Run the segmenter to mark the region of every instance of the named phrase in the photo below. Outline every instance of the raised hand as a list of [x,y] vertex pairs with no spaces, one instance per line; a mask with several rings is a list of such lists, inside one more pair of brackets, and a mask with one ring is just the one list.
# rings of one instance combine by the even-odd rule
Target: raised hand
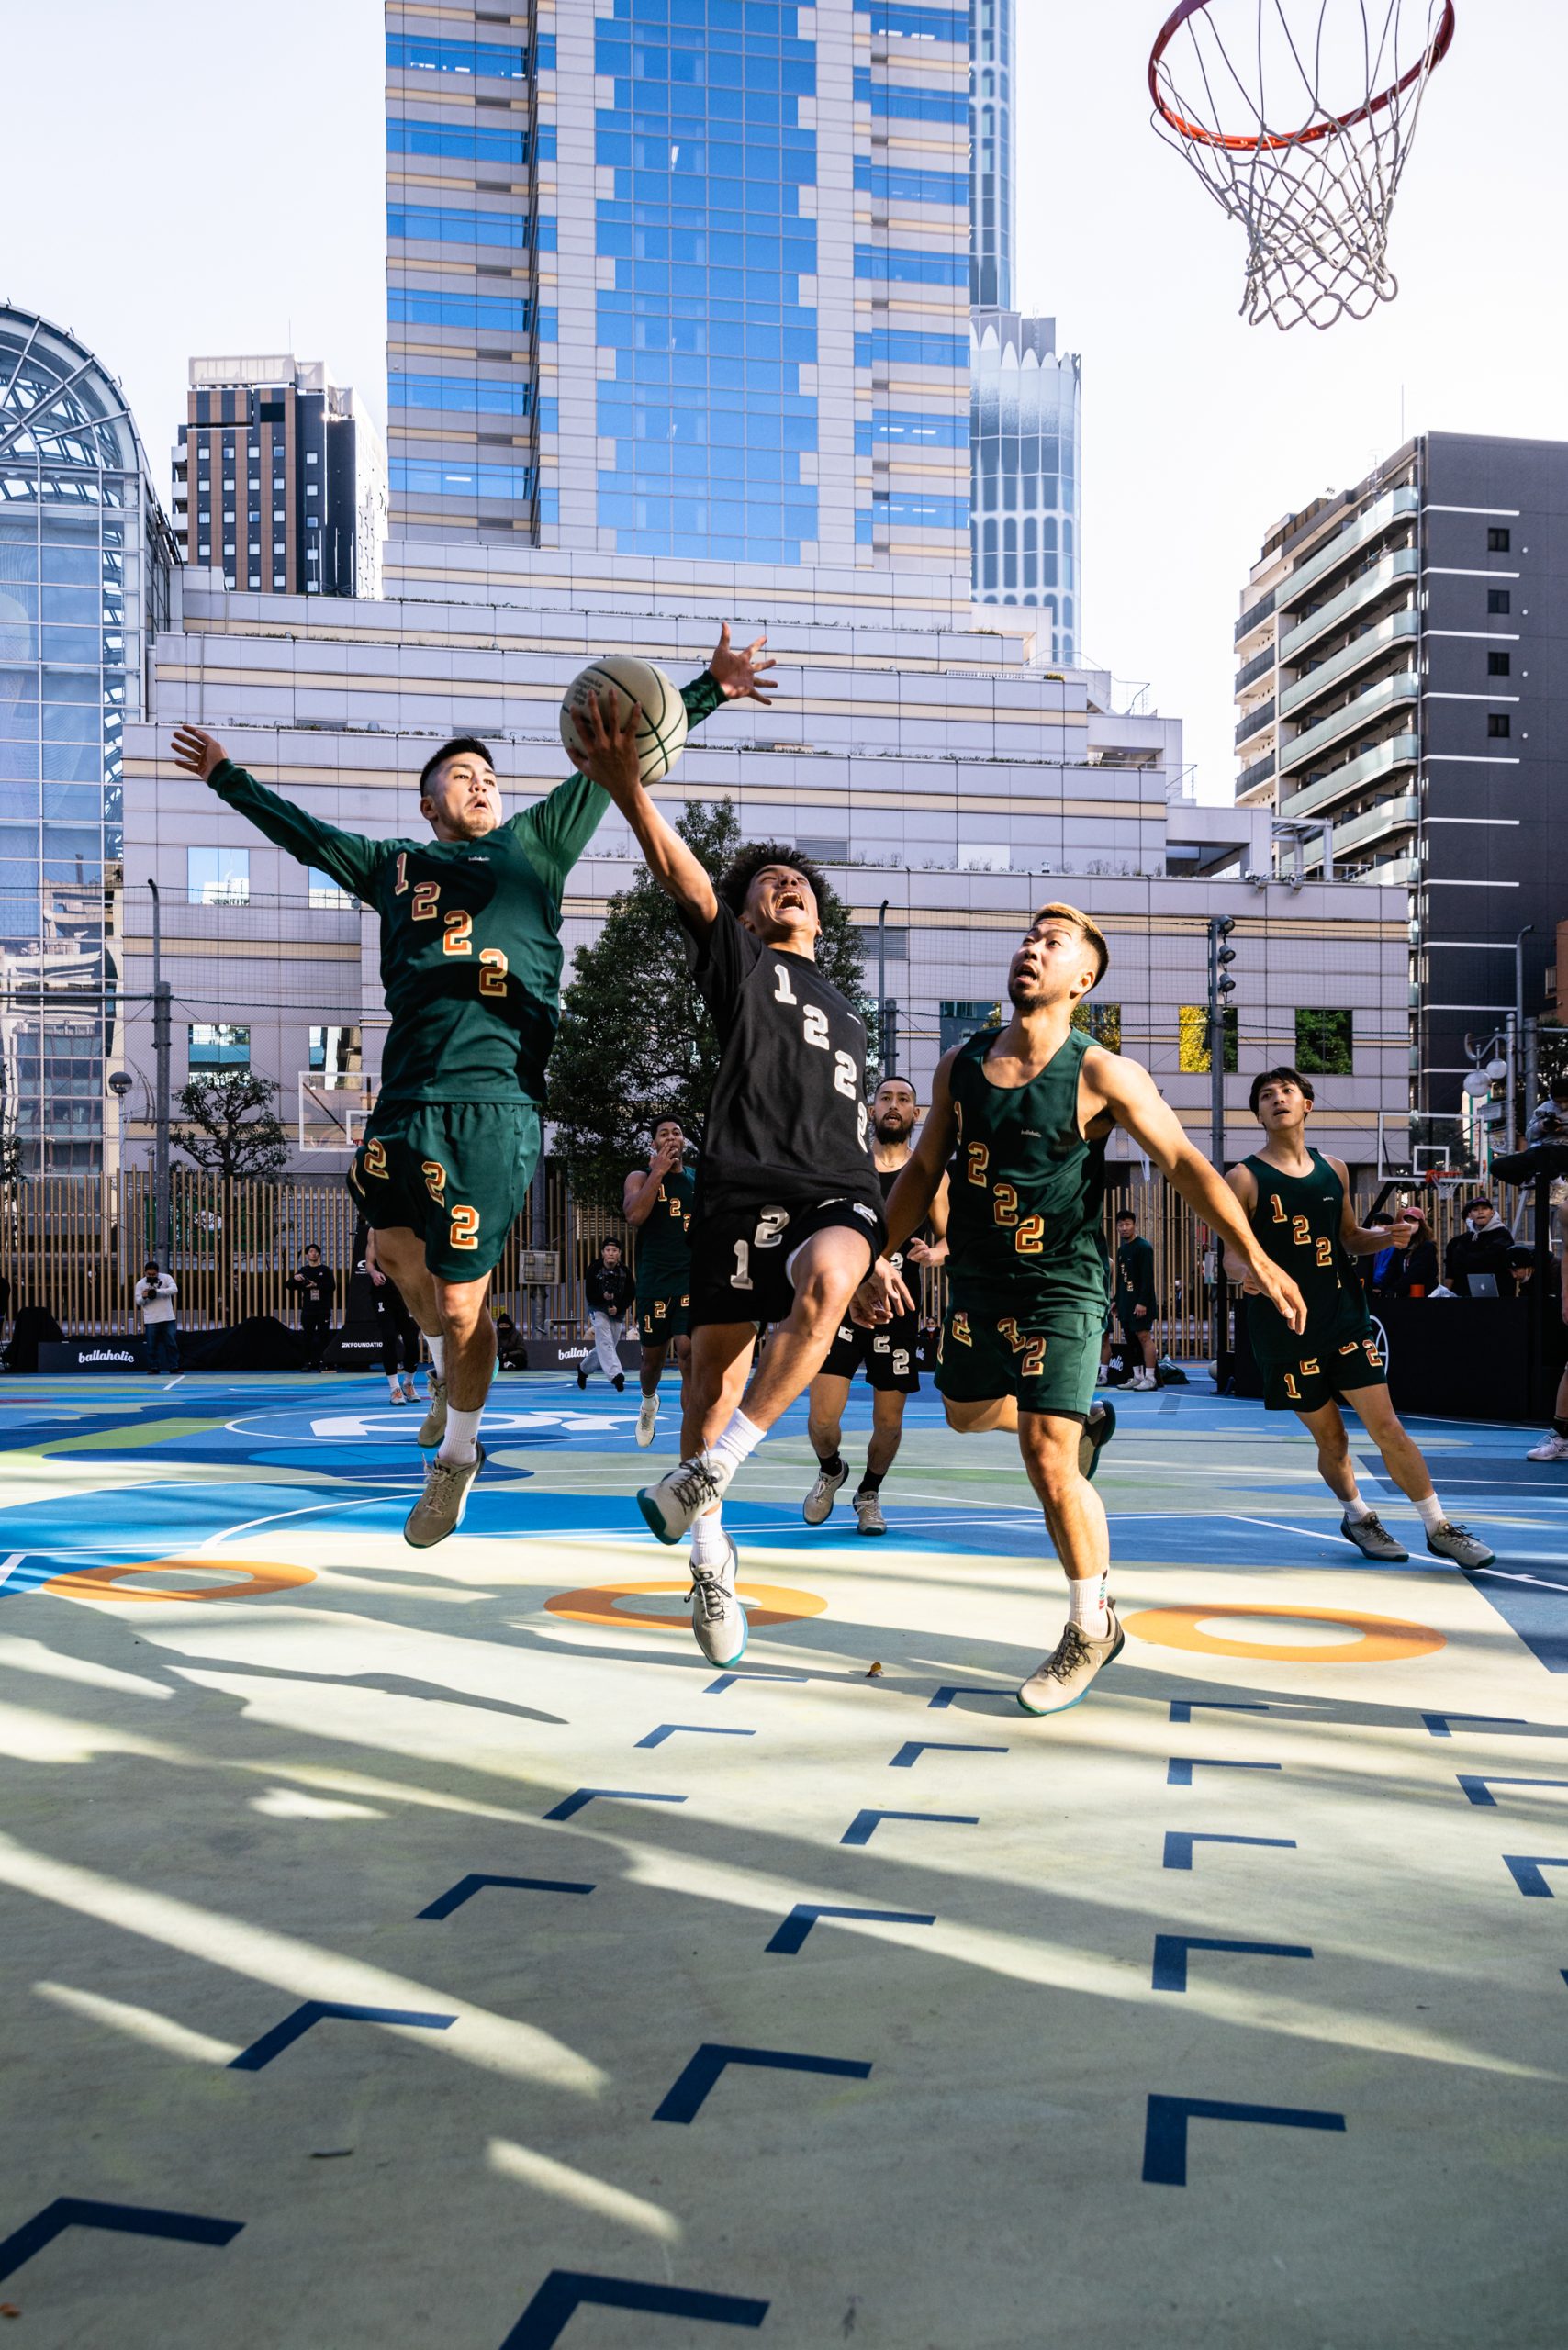
[[742,651],[732,646],[729,622],[722,623],[720,640],[708,667],[727,699],[749,698],[768,708],[778,683],[765,674],[776,666],[771,658],[762,657],[767,640],[764,634]]
[[624,722],[618,722],[612,699],[607,692],[588,696],[575,713],[579,747],[577,768],[589,780],[600,786],[621,808],[638,792],[640,779],[640,762],[636,741],[643,713],[635,701],[629,704]]
[[176,764],[185,771],[207,781],[218,765],[223,763],[227,755],[220,742],[209,733],[196,726],[186,724],[176,729],[173,738],[173,752]]

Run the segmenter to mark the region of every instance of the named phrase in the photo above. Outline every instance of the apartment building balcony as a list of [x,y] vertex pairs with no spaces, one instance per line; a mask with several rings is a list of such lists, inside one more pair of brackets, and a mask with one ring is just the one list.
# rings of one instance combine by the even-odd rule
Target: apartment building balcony
[[1313,644],[1346,623],[1357,611],[1377,600],[1398,582],[1417,576],[1420,561],[1416,548],[1396,550],[1371,566],[1340,593],[1282,636],[1276,649],[1281,665],[1289,666],[1299,661]]
[[1273,722],[1276,715],[1275,697],[1271,697],[1244,716],[1237,728],[1234,740],[1237,748]]
[[1372,544],[1391,529],[1419,513],[1420,495],[1413,487],[1386,492],[1356,521],[1294,570],[1274,593],[1279,609],[1294,609],[1312,587],[1333,574],[1362,548]]
[[1276,773],[1277,762],[1275,752],[1271,751],[1241,771],[1237,780],[1236,789],[1238,800],[1245,794],[1272,780]]
[[1277,591],[1271,589],[1243,614],[1235,626],[1235,643],[1238,650],[1241,649],[1247,639],[1255,635],[1264,623],[1272,617],[1276,608]]
[[1304,818],[1321,811],[1350,792],[1420,761],[1420,736],[1411,733],[1395,735],[1282,801],[1278,812],[1282,820]]
[[1419,683],[1416,671],[1408,670],[1382,680],[1336,711],[1309,727],[1280,749],[1281,774],[1288,774],[1303,767],[1344,738],[1355,736],[1417,698]]
[[1316,699],[1326,689],[1352,677],[1377,658],[1387,646],[1404,638],[1414,639],[1419,634],[1420,618],[1415,610],[1397,613],[1363,632],[1338,653],[1279,693],[1280,716],[1288,716]]
[[[1335,861],[1354,856],[1374,844],[1414,830],[1419,820],[1419,798],[1412,793],[1394,796],[1333,827],[1332,844]],[[1321,864],[1321,844],[1303,843],[1305,865],[1309,868]]]
[[1235,681],[1235,691],[1238,696],[1245,692],[1256,681],[1271,671],[1276,659],[1276,648],[1271,643],[1248,662],[1238,674]]

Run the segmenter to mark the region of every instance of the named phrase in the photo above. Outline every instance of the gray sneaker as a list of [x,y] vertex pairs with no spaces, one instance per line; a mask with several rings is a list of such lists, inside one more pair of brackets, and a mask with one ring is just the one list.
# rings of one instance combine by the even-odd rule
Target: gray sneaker
[[726,1537],[729,1555],[719,1568],[691,1566],[692,1631],[707,1661],[722,1667],[735,1664],[745,1651],[750,1633],[746,1616],[734,1590],[739,1557],[734,1541]]
[[469,1492],[487,1459],[483,1446],[476,1443],[475,1461],[466,1464],[446,1463],[438,1458],[428,1467],[424,1489],[404,1525],[404,1539],[410,1547],[431,1548],[461,1526]]
[[437,1375],[432,1367],[429,1376],[429,1404],[426,1416],[418,1432],[418,1443],[425,1449],[437,1449],[445,1434],[447,1408],[447,1388],[444,1380]]
[[1463,1527],[1451,1521],[1444,1521],[1428,1536],[1428,1549],[1430,1553],[1464,1569],[1477,1569],[1492,1564],[1496,1553]]
[[853,1506],[857,1522],[858,1533],[864,1537],[878,1537],[887,1535],[887,1522],[876,1494],[857,1493],[853,1498]]
[[1373,1513],[1355,1522],[1346,1516],[1342,1518],[1340,1532],[1369,1559],[1392,1563],[1406,1562],[1410,1555],[1390,1533]]
[[1092,1639],[1070,1622],[1065,1627],[1056,1650],[1017,1692],[1017,1701],[1024,1711],[1035,1716],[1054,1715],[1081,1703],[1097,1675],[1120,1654],[1126,1639],[1114,1606],[1108,1604],[1110,1631],[1104,1639]]
[[832,1513],[837,1494],[847,1478],[847,1464],[833,1476],[821,1469],[802,1505],[802,1517],[807,1524],[815,1527],[825,1523]]
[[637,1503],[645,1521],[661,1543],[674,1544],[689,1533],[695,1521],[722,1497],[730,1481],[730,1472],[721,1464],[711,1465],[704,1455],[682,1461],[656,1483],[638,1491]]

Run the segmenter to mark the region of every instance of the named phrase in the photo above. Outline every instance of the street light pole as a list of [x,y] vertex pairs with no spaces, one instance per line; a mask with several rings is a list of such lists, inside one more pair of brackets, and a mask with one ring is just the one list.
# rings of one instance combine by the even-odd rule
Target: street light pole
[[[1509,1053],[1509,1095],[1511,1103],[1515,1092],[1516,1078],[1525,1041],[1523,941],[1535,928],[1534,923],[1526,923],[1517,934],[1514,946],[1515,965],[1515,1014]],[[1518,1137],[1511,1114],[1508,1128],[1508,1146],[1511,1150],[1517,1147]],[[1534,1106],[1533,1102],[1526,1100],[1522,1115],[1527,1121]]]
[[170,1187],[171,1062],[172,1038],[172,989],[162,978],[161,942],[161,900],[157,882],[148,879],[152,903],[152,1012],[155,1071],[154,1160],[154,1251],[162,1271],[170,1271],[169,1253],[171,1245]]
[[[1235,950],[1226,943],[1236,923],[1233,916],[1211,916],[1208,924],[1209,966],[1208,1027],[1211,1083],[1211,1160],[1223,1171],[1225,1158],[1225,1014],[1236,983],[1229,978],[1228,966],[1235,958]],[[1226,1362],[1228,1353],[1228,1283],[1225,1270],[1223,1243],[1215,1236],[1215,1353],[1217,1384],[1224,1390]]]
[[884,899],[881,902],[878,917],[878,956],[879,976],[878,1008],[879,1019],[879,1059],[882,1078],[892,1074],[888,1054],[886,971],[886,917],[890,901]]

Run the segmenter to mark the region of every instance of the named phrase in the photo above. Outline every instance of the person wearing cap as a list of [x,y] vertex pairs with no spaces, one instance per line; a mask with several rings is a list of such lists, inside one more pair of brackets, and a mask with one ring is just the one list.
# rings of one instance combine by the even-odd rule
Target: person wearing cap
[[1445,1281],[1449,1289],[1459,1296],[1470,1296],[1470,1280],[1476,1275],[1491,1275],[1495,1281],[1497,1296],[1513,1295],[1510,1259],[1515,1238],[1506,1223],[1498,1217],[1491,1201],[1484,1195],[1476,1195],[1465,1203],[1462,1211],[1465,1228],[1449,1242],[1445,1260]]
[[133,1301],[141,1315],[147,1343],[149,1370],[153,1372],[177,1373],[179,1367],[175,1303],[177,1286],[172,1276],[160,1270],[156,1259],[150,1258],[144,1264],[142,1275],[134,1287]]

